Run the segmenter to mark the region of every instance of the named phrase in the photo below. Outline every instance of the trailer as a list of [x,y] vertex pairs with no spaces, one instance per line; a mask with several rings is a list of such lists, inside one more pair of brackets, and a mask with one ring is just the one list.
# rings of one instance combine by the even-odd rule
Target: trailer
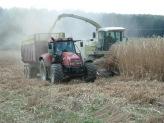
[[61,38],[65,37],[65,34],[63,33],[39,33],[32,35],[27,38],[26,40],[22,41],[21,48],[21,59],[24,64],[24,74],[26,78],[34,78],[38,76],[39,72],[39,64],[40,60],[39,59],[41,55],[48,52],[48,39],[49,41],[51,37],[57,38]]

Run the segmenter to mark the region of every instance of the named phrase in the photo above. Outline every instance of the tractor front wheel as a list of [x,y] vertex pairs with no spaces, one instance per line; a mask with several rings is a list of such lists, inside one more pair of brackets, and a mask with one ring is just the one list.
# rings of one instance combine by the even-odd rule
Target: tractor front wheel
[[52,64],[50,70],[50,77],[51,81],[50,79],[51,83],[55,84],[53,83],[58,83],[63,81],[64,79],[64,75],[63,71],[62,66],[61,64]]

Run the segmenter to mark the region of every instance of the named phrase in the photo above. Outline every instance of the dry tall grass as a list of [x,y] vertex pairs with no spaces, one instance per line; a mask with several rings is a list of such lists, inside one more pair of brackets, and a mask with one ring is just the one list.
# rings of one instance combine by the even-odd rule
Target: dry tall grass
[[145,38],[131,39],[131,40],[127,42],[123,42],[113,45],[112,49],[112,53],[118,60],[118,66],[121,74],[125,77],[130,77],[133,79],[151,79],[149,80],[156,79],[162,81],[164,81],[164,38],[156,37],[158,38]]

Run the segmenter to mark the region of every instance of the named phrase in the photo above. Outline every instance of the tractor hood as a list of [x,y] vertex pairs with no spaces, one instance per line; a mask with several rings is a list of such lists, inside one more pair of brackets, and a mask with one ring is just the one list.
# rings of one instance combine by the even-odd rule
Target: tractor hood
[[68,66],[76,66],[74,67],[78,66],[81,66],[82,65],[82,61],[81,57],[74,53],[70,52],[64,52],[62,53],[63,61],[63,65]]

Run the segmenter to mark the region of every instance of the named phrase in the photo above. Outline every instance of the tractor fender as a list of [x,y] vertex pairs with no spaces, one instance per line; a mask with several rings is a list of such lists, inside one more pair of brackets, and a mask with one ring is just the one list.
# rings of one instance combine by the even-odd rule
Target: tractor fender
[[87,59],[89,60],[85,60],[84,63],[84,64],[87,63],[93,63],[93,60]]
[[52,55],[48,54],[50,53],[44,53],[46,54],[42,54],[39,58],[39,61],[43,60],[45,64],[45,66],[48,66],[46,67],[51,66],[52,60]]

